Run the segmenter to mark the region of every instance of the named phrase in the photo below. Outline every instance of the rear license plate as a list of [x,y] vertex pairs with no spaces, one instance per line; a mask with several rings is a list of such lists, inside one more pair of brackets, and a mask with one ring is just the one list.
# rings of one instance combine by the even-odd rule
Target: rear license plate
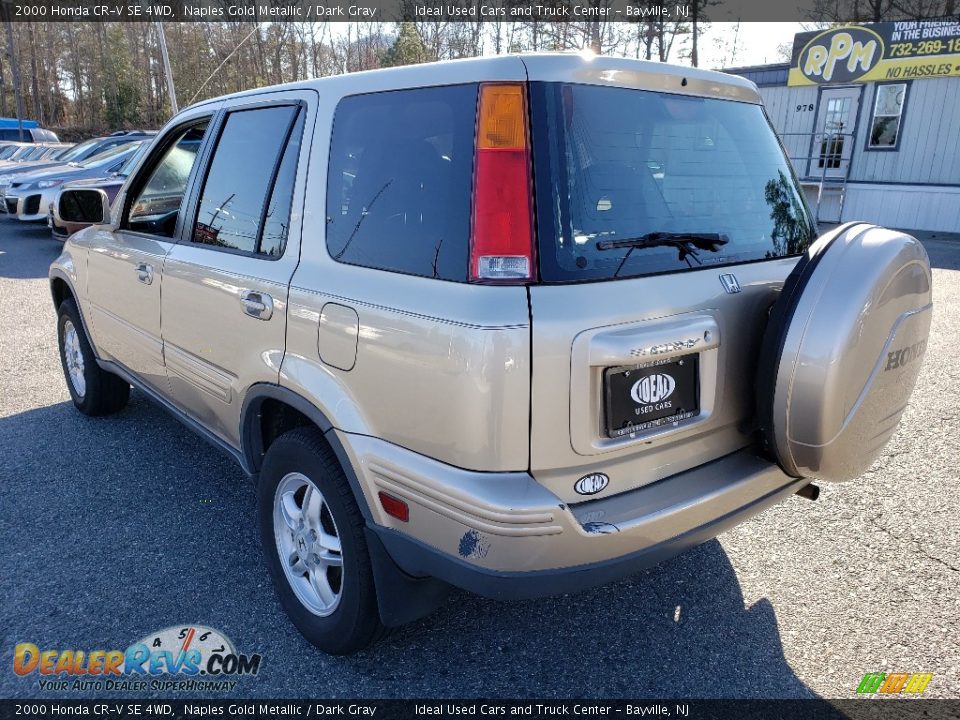
[[700,412],[699,399],[699,355],[694,354],[658,364],[650,363],[636,366],[609,368],[604,373],[606,427],[608,436],[615,438],[675,423],[697,416]]

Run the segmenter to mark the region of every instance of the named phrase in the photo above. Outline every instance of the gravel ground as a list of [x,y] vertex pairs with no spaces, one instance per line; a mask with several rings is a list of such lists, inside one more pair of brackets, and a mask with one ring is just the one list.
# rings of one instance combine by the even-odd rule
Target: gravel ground
[[230,697],[816,697],[852,697],[862,674],[869,671],[932,672],[927,696],[960,698],[960,647],[956,625],[960,612],[960,502],[958,496],[960,437],[957,403],[960,374],[954,346],[960,334],[960,237],[925,239],[933,261],[936,305],[932,334],[918,388],[897,435],[872,470],[856,482],[824,488],[818,503],[795,497],[695,550],[622,582],[581,595],[507,604],[455,593],[444,607],[355,658],[326,657],[305,642],[284,617],[263,567],[254,525],[254,496],[249,483],[232,463],[134,391],[129,408],[113,418],[87,419],[70,406],[56,351],[53,310],[46,285],[47,266],[60,250],[45,229],[1,218],[0,228],[0,459],[0,697],[55,696],[11,671],[13,646],[22,641],[49,648],[123,648],[155,629],[196,622],[222,630],[242,652],[264,655],[260,675],[239,680]]

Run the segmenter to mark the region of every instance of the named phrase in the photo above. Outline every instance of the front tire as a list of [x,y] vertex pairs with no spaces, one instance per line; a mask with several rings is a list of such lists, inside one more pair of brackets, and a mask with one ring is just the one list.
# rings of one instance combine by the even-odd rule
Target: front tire
[[258,513],[261,538],[267,566],[275,585],[281,604],[294,624],[309,641],[325,652],[335,655],[348,655],[363,649],[382,637],[385,631],[379,616],[372,566],[364,534],[364,520],[347,479],[332,449],[316,428],[302,427],[287,432],[273,442],[265,456],[258,487]]
[[61,304],[58,311],[58,340],[61,362],[68,389],[74,404],[79,411],[89,416],[101,416],[114,413],[122,409],[129,401],[130,385],[125,380],[100,368],[84,330],[78,309],[73,299],[68,299]]

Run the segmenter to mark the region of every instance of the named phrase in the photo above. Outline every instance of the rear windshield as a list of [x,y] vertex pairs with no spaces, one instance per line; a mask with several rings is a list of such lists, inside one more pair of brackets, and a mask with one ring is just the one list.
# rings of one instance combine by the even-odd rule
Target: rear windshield
[[[566,282],[631,277],[782,257],[803,252],[816,236],[811,217],[791,169],[760,105],[611,87],[550,83],[531,83],[531,99],[541,279],[546,282]],[[630,247],[624,242],[642,238],[652,247]],[[689,234],[696,242],[684,241]]]

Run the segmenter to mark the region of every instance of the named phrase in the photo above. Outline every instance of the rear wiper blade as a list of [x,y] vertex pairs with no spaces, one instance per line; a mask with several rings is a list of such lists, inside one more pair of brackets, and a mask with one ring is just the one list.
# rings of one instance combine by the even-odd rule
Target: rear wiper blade
[[[627,248],[642,248],[666,246],[691,246],[695,248],[715,252],[728,243],[730,239],[725,234],[717,233],[656,232],[651,232],[639,237],[616,240],[606,240],[597,242],[596,247],[600,250],[609,250]],[[688,253],[692,250],[688,248]]]
[[693,257],[698,263],[702,264],[698,257],[697,249],[707,250],[713,252],[719,251],[721,247],[729,242],[729,237],[724,234],[716,233],[701,233],[667,232],[660,231],[648,233],[642,236],[618,240],[607,240],[597,242],[596,246],[598,250],[607,250],[629,248],[622,258],[613,276],[617,277],[635,249],[668,246],[675,247],[678,251],[679,261],[687,263],[688,267],[692,267],[688,257]]

